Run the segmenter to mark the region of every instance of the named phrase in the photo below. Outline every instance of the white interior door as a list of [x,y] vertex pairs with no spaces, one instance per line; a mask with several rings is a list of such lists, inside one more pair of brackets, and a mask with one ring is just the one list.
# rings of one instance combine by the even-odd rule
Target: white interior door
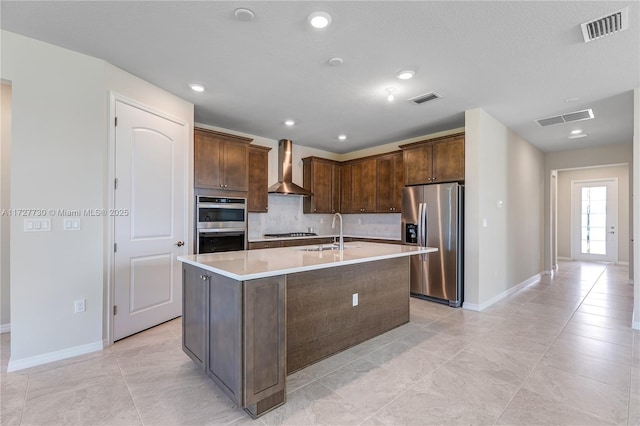
[[183,125],[122,102],[116,100],[117,125],[115,131],[115,174],[117,181],[114,198],[115,215],[114,222],[114,303],[116,307],[114,318],[114,340],[120,339],[181,315],[182,294],[180,262],[175,258],[185,253],[186,246],[182,245],[186,236],[185,213],[185,180],[184,152],[188,133]]
[[617,225],[618,212],[617,179],[611,179],[595,181],[572,181],[572,257],[577,260],[594,261],[617,261],[618,236]]

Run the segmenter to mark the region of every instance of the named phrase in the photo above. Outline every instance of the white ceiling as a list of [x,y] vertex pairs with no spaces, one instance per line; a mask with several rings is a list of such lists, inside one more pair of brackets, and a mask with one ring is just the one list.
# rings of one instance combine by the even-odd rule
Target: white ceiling
[[[481,107],[542,150],[551,151],[633,141],[633,89],[640,86],[640,1],[514,1],[510,2],[398,1],[285,1],[281,2],[209,1],[71,1],[1,1],[1,28],[103,59],[195,104],[195,121],[273,139],[288,138],[299,144],[342,153],[463,126],[465,110]],[[629,6],[630,29],[589,43],[583,41],[579,24],[619,10]],[[596,119],[542,128],[533,120],[592,107]],[[310,28],[305,18],[316,9],[332,14],[332,24],[322,31]],[[406,99],[430,91],[437,91],[444,98],[421,105],[410,104]],[[233,11],[242,6],[256,13],[253,22],[236,21]],[[405,82],[394,77],[397,70],[415,68],[416,77]],[[209,89],[200,95],[189,90],[188,83],[201,82]],[[590,135],[584,139],[568,139],[569,131],[578,128]],[[328,58],[343,57],[344,64],[335,68],[327,64]],[[387,102],[385,88],[396,87],[394,103]],[[286,128],[282,122],[289,117],[297,121],[293,128]],[[337,141],[340,133],[348,134],[348,141]]]

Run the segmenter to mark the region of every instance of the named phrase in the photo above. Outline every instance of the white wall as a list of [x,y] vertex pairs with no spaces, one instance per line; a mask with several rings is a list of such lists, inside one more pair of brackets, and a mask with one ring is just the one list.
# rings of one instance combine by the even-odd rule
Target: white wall
[[[96,59],[11,33],[2,31],[2,78],[12,82],[12,113],[11,208],[56,209],[102,208],[104,156],[106,151],[106,103],[104,85],[104,62]],[[99,346],[102,340],[103,298],[103,219],[82,219],[82,232],[63,233],[61,218],[50,216],[52,224],[51,232],[23,232],[23,217],[11,220],[11,303],[12,349],[10,366],[19,360],[83,345]],[[86,313],[74,314],[73,301],[82,298],[86,299]]]
[[543,153],[481,109],[474,109],[465,113],[465,301],[463,307],[471,309],[482,310],[504,297],[515,287],[538,275],[542,269],[542,239]]
[[[6,83],[0,83],[0,98],[1,96],[0,109],[1,130],[0,139],[0,210],[10,209],[10,169],[11,147],[11,86]],[[10,216],[3,214],[0,218],[0,332],[10,331]]]
[[633,166],[632,195],[633,203],[632,212],[636,213],[632,215],[633,219],[633,231],[634,241],[631,252],[632,264],[632,274],[634,286],[634,305],[633,328],[640,330],[640,249],[637,248],[640,243],[640,88],[634,89],[634,118],[633,157]]
[[[545,170],[544,175],[545,181],[544,186],[545,190],[544,201],[545,222],[544,231],[544,267],[545,271],[551,271],[551,266],[554,261],[552,258],[551,247],[553,240],[551,225],[551,216],[553,212],[551,208],[551,174],[556,170],[587,168],[598,167],[606,165],[614,165],[627,164],[630,169],[632,167],[631,160],[633,157],[633,147],[631,143],[626,144],[616,144],[597,147],[566,151],[549,152],[545,153]],[[628,217],[631,218],[631,209]],[[631,192],[631,186],[627,187]]]
[[616,231],[618,236],[618,262],[629,263],[629,243],[631,235],[629,228],[629,173],[627,164],[621,166],[615,166],[568,170],[558,171],[557,210],[557,256],[565,258],[571,258],[571,238],[572,210],[571,206],[572,194],[572,181],[613,178],[617,178],[618,184],[618,215],[617,220],[618,226]]
[[[2,30],[2,78],[11,81],[13,118],[11,170],[11,208],[65,209],[106,208],[110,185],[107,181],[108,155],[108,92],[114,90],[155,108],[186,119],[192,124],[192,106],[100,60]],[[108,289],[105,244],[108,238],[108,218],[82,217],[81,231],[62,232],[62,217],[51,215],[52,231],[24,233],[22,219],[11,220],[11,329],[12,350],[9,370],[18,369],[99,349],[106,337],[105,323],[108,316],[105,307]],[[74,314],[73,303],[77,299],[86,299],[86,312]]]

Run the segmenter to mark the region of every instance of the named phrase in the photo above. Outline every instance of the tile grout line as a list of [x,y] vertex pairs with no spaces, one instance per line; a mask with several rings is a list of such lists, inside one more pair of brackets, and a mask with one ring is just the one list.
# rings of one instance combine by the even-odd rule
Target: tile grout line
[[18,424],[20,425],[23,423],[24,413],[26,409],[27,399],[27,397],[31,381],[31,374],[30,372],[27,376],[27,384],[23,400],[22,408],[20,413],[19,422]]
[[114,357],[122,378],[125,384],[128,393],[139,417],[140,423],[144,426],[145,426],[145,423],[143,418],[131,391],[129,385],[129,384],[125,376],[120,364],[120,361],[116,353],[111,353]]

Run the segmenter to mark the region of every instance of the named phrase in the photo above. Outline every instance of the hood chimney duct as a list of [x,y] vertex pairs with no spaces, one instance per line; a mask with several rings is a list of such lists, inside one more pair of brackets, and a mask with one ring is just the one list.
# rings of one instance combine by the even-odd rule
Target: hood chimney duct
[[277,194],[292,195],[311,196],[312,193],[292,182],[292,141],[287,139],[280,139],[278,145],[278,182],[269,187],[268,192]]

